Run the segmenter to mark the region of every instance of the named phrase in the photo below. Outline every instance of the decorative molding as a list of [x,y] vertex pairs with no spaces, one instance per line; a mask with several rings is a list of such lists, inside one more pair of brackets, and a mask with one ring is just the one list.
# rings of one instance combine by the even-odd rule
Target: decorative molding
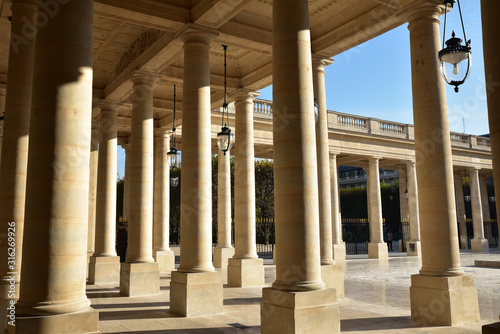
[[145,32],[136,40],[131,44],[128,50],[124,53],[119,61],[115,67],[113,72],[115,77],[128,67],[129,65],[150,46],[159,39],[162,34],[162,31],[154,29],[150,29]]
[[329,1],[325,4],[324,5],[319,7],[313,11],[310,12],[310,16],[313,17],[319,14],[320,14],[331,7],[337,4],[341,0],[333,0]]

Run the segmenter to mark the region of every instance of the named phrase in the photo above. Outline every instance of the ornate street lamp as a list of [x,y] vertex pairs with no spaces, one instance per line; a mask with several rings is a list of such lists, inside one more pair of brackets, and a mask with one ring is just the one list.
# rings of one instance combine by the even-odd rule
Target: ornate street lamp
[[[232,146],[234,142],[234,135],[231,131],[229,127],[228,103],[227,100],[227,79],[226,70],[227,66],[226,61],[226,57],[227,45],[222,45],[224,52],[224,102],[222,108],[222,126],[221,131],[217,135],[217,144],[219,148],[225,155],[227,151],[229,151]],[[224,122],[224,114],[226,114],[227,123]]]
[[173,126],[172,131],[173,141],[174,139],[173,145],[170,150],[167,154],[169,166],[172,168],[178,167],[180,164],[181,156],[179,151],[177,150],[176,145],[176,129],[175,125],[176,103],[176,87],[174,84],[174,100],[173,121]]
[[[471,62],[471,39],[467,41],[459,0],[444,0],[445,10],[445,14],[443,36],[443,49],[438,52],[440,64],[440,68],[444,78],[447,83],[455,87],[455,93],[459,91],[458,86],[464,83],[470,74]],[[455,32],[452,30],[452,37],[445,42],[446,29],[448,5],[452,8],[456,1],[457,2],[461,21],[464,39],[466,41],[465,45],[462,45],[462,39],[455,37]],[[458,65],[464,61],[467,61],[467,67],[465,73],[459,77],[459,69]],[[446,69],[446,64],[453,65],[452,76],[449,76]]]

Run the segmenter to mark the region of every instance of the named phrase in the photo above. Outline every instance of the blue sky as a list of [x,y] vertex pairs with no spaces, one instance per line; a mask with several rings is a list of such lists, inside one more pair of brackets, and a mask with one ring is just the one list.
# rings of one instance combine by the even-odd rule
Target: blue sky
[[[404,123],[413,124],[409,31],[406,24],[334,57],[334,62],[326,70],[327,109],[336,111]],[[489,133],[488,126],[482,46],[482,38],[479,0],[461,0],[461,7],[467,38],[472,40],[472,68],[470,77],[460,88],[459,93],[455,93],[452,86],[447,86],[447,99],[450,127],[450,131],[463,132],[465,122],[465,133],[478,135]],[[451,29],[455,30],[458,37],[463,38],[456,4],[448,16],[446,40],[451,37]],[[119,146],[118,157],[118,174],[124,176],[124,152]],[[260,98],[272,100],[272,86],[261,90]],[[441,23],[441,39],[443,26]]]

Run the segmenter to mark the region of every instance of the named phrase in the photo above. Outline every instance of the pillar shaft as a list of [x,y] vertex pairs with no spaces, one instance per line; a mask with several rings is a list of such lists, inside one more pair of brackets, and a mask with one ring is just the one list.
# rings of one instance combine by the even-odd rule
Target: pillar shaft
[[273,133],[275,168],[275,209],[276,231],[276,280],[273,284],[273,288],[279,290],[314,290],[323,288],[324,284],[321,279],[320,260],[318,203],[316,140],[315,131],[313,85],[312,81],[308,1],[274,0],[273,6]]
[[480,193],[480,187],[479,180],[478,169],[474,168],[469,169],[470,177],[471,201],[471,205],[473,221],[474,239],[484,239],[483,215],[482,210],[482,205]]
[[383,243],[383,231],[382,208],[380,185],[379,162],[379,158],[369,158],[368,183],[368,188],[367,190],[369,194],[368,199],[369,197],[369,217],[370,239],[370,243]]
[[[498,88],[498,82],[500,82],[500,64],[498,60],[499,47],[497,33],[500,28],[500,20],[498,20],[497,14],[500,10],[500,2],[493,0],[481,0],[481,18],[482,26],[483,48],[484,63],[486,83],[486,87],[488,111],[489,130],[491,141],[491,152],[493,167],[493,174],[495,194],[500,194],[500,115],[498,111],[500,107],[500,91]],[[497,215],[500,215],[500,200],[495,201]],[[500,219],[497,219],[497,223],[500,231]]]
[[116,198],[117,188],[116,184],[117,166],[117,106],[115,105],[106,103],[101,106],[100,125],[101,140],[99,144],[98,157],[97,191],[96,212],[95,256],[116,256],[115,244],[116,234]]
[[128,222],[129,212],[129,198],[130,190],[131,168],[131,144],[129,143],[121,146],[125,149],[125,173],[124,182],[123,215],[124,219]]
[[211,160],[211,132],[210,77],[209,59],[210,43],[214,35],[198,31],[186,31],[182,37],[184,45],[183,119],[190,120],[183,123],[181,205],[181,261],[178,270],[182,272],[200,272],[213,271],[212,258],[212,231]]
[[218,216],[217,220],[218,226],[218,239],[217,248],[232,248],[231,241],[231,191],[230,168],[230,155],[228,151],[225,155],[219,148],[218,155]]
[[99,127],[98,122],[92,121],[91,140],[90,152],[89,175],[89,189],[88,222],[88,231],[87,250],[89,257],[93,254],[95,250],[96,205],[97,187],[98,161],[98,143],[100,135]]
[[237,139],[235,142],[235,253],[234,258],[247,259],[257,259],[256,242],[256,225],[255,202],[255,173],[254,150],[253,109],[253,99],[257,94],[245,91],[242,91],[235,96],[236,100],[235,104],[236,114],[235,126]]
[[317,156],[319,215],[320,237],[320,243],[321,265],[334,264],[333,256],[332,239],[332,210],[330,176],[330,166],[328,138],[328,127],[325,86],[325,68],[333,62],[331,59],[324,59],[313,57],[313,76],[314,96],[318,106],[318,119],[316,123],[316,144]]
[[336,158],[336,154],[330,154],[330,174],[331,196],[331,204],[332,226],[332,240],[333,244],[340,244],[342,241],[341,230],[340,205],[339,201],[338,178],[338,170]]
[[153,239],[153,247],[155,251],[170,251],[169,242],[169,225],[170,183],[170,173],[167,158],[167,152],[169,151],[170,137],[171,135],[162,130],[158,136],[156,136],[155,155],[154,195]]
[[[26,182],[29,134],[35,49],[35,36],[26,36],[22,43],[16,44],[16,36],[23,36],[22,32],[25,22],[29,22],[37,14],[37,1],[32,0],[13,1],[12,8],[11,42],[16,46],[11,46],[9,54],[8,72],[5,100],[5,118],[2,125],[3,133],[3,140],[1,148],[0,187],[0,226],[2,235],[0,245],[0,285],[8,286],[8,272],[16,272],[16,283],[19,284],[21,268],[24,223],[25,217]],[[9,222],[15,222],[16,241],[15,250],[15,270],[7,267],[8,248],[7,237]]]
[[[89,310],[90,302],[85,295],[86,281],[85,272],[87,245],[90,139],[91,131],[92,81],[93,1],[75,1],[59,6],[59,11],[43,28],[38,30],[35,55],[32,108],[26,194],[26,210],[22,268],[23,276],[20,289],[20,298],[16,307],[17,315],[64,315],[78,318],[79,312]],[[97,330],[97,318],[91,328],[85,327],[88,332]],[[76,320],[73,324],[75,331],[84,332]],[[32,318],[26,322],[38,321]],[[53,332],[61,331],[53,328]]]
[[152,255],[153,191],[153,175],[154,169],[153,165],[154,143],[153,120],[153,88],[157,78],[145,73],[139,73],[132,78],[133,86],[133,104],[132,117],[130,167],[129,217],[128,238],[128,244],[126,262],[132,262],[141,263],[154,261]]
[[411,241],[420,241],[420,220],[419,215],[418,192],[417,184],[416,163],[414,162],[408,162],[407,165],[408,188],[408,206],[410,229],[410,233]]
[[483,174],[479,176],[480,193],[482,208],[483,220],[485,221],[491,219],[490,215],[489,204],[489,200],[487,183],[487,179],[486,175]]
[[438,16],[442,7],[429,6],[423,7],[417,12],[409,16],[409,24],[411,52],[414,121],[419,206],[421,223],[422,265],[421,274],[438,276],[457,275],[464,275],[460,265],[454,196],[452,158],[444,81],[439,69],[438,52],[441,48]]

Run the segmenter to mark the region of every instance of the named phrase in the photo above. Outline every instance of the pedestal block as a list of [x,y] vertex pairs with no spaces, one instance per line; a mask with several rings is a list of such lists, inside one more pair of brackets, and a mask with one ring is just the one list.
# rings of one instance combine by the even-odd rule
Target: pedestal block
[[60,315],[42,316],[28,316],[16,315],[15,326],[7,325],[5,332],[9,334],[22,333],[52,334],[59,333],[100,334],[98,325],[99,317],[98,311],[90,308],[82,312],[68,313]]
[[345,262],[346,256],[346,251],[345,244],[343,241],[342,243],[334,244],[333,245],[333,258],[335,261],[336,262],[341,263]]
[[160,289],[160,276],[157,262],[150,263],[121,263],[120,280],[120,294],[127,296],[138,296],[159,294]]
[[336,293],[334,289],[323,289],[314,291],[292,292],[277,290],[270,288],[264,288],[261,306],[261,334],[289,333],[301,334],[320,333],[340,333],[340,317],[339,308],[336,298]]
[[336,290],[336,296],[337,300],[344,299],[344,278],[343,269],[341,265],[321,265],[321,274],[322,280],[325,284],[326,288],[331,288]]
[[120,256],[112,256],[110,257],[91,257],[90,260],[88,282],[90,284],[112,284],[120,282]]
[[228,286],[235,287],[256,286],[265,284],[263,261],[263,259],[238,259],[230,258],[228,261]]
[[421,256],[421,242],[419,241],[408,241],[407,244],[407,255],[410,256]]
[[388,247],[386,243],[369,243],[368,246],[368,254],[369,258],[385,259],[388,258]]
[[235,252],[235,250],[233,247],[229,248],[227,247],[223,247],[225,248],[215,248],[214,255],[214,267],[217,268],[222,268],[223,270],[227,269],[228,261],[228,259],[233,257]]
[[170,307],[171,311],[184,317],[193,316],[214,314],[223,312],[223,288],[221,272],[181,273],[183,272],[173,271],[170,286]]
[[477,291],[474,285],[474,277],[469,275],[462,276],[444,277],[420,275],[412,275],[410,291],[411,311],[412,320],[424,326],[435,325],[440,325],[451,326],[480,321]]
[[157,264],[158,262],[158,268],[160,272],[166,272],[170,273],[171,271],[175,270],[175,256],[174,251],[170,250],[171,251],[154,251],[154,257]]
[[471,240],[471,248],[472,252],[489,252],[489,245],[488,240],[484,238],[480,239],[477,239],[475,238]]

